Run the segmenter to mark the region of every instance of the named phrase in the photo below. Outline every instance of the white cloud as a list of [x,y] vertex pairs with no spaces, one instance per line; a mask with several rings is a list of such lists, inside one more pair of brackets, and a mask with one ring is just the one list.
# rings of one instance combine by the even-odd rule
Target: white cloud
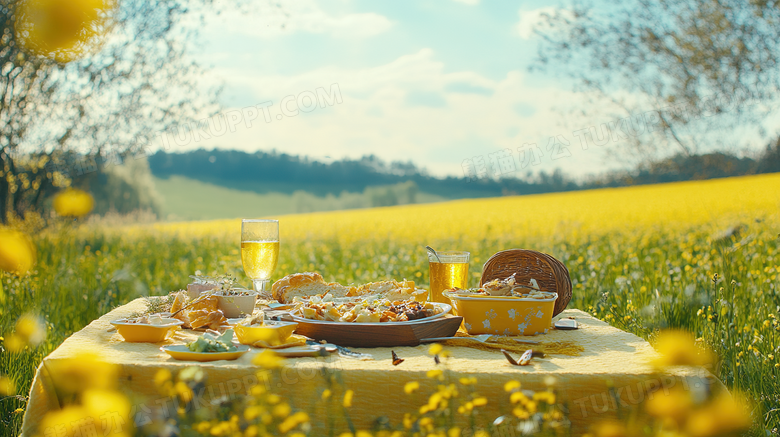
[[480,2],[480,0],[453,0],[453,1],[464,4],[471,5],[478,5]]
[[[236,131],[206,142],[194,143],[182,148],[215,147],[243,149],[248,151],[276,149],[292,154],[356,158],[373,153],[386,160],[410,160],[438,175],[463,175],[462,162],[480,155],[489,163],[489,154],[508,148],[519,159],[517,149],[527,143],[536,143],[544,154],[541,165],[525,168],[522,172],[561,167],[570,175],[581,174],[603,167],[601,149],[582,150],[572,132],[583,127],[580,121],[566,123],[554,107],[560,104],[570,107],[583,101],[581,96],[552,86],[544,87],[528,83],[526,72],[511,71],[502,79],[494,80],[471,71],[447,72],[432,49],[422,49],[384,64],[366,68],[321,67],[298,75],[259,75],[237,70],[216,70],[219,75],[230,79],[231,85],[257,97],[257,103],[271,99],[275,104],[269,109],[273,119],[266,124],[260,115],[249,129],[240,124]],[[280,113],[279,103],[283,97],[323,88],[328,89],[338,83],[343,102],[290,117],[276,118]],[[569,140],[572,157],[553,160],[547,148],[549,137],[563,135]]]
[[544,7],[532,10],[520,10],[518,13],[520,18],[515,28],[517,35],[524,39],[531,39],[534,35],[534,30],[536,29],[544,31],[551,29],[545,25],[546,21],[546,16],[554,16],[556,12],[563,14],[568,17],[572,16],[571,11],[550,6],[551,7]]
[[298,32],[318,34],[327,34],[338,37],[354,38],[374,36],[388,31],[395,24],[383,15],[372,13],[355,13],[331,14],[321,9],[317,3],[309,0],[298,0],[294,2],[288,2],[279,7],[263,3],[259,3],[249,11],[234,10],[222,13],[218,20],[211,21],[219,27],[219,31],[235,33],[254,37],[269,38],[292,34]]

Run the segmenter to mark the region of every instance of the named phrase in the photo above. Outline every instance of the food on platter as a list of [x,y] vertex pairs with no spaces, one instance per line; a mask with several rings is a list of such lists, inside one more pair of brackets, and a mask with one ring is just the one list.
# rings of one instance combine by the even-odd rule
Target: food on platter
[[484,284],[479,288],[464,289],[456,288],[445,290],[449,293],[458,295],[460,297],[472,296],[477,297],[489,296],[496,297],[509,297],[539,299],[549,299],[558,295],[553,292],[545,292],[540,289],[536,280],[531,278],[528,285],[524,285],[516,284],[514,274],[504,279],[495,279]]
[[168,322],[164,322],[162,316],[159,314],[152,314],[147,316],[142,316],[135,318],[131,318],[122,320],[123,323],[130,324],[139,324],[157,326],[162,326],[170,323]]
[[172,305],[171,310],[173,317],[180,320],[184,323],[183,327],[191,329],[212,329],[217,330],[229,326],[227,319],[223,313],[218,308],[218,300],[216,296],[211,295],[203,296],[194,300],[188,300],[187,293],[182,291],[175,294],[174,301]]
[[298,313],[302,317],[306,319],[338,322],[359,323],[402,322],[421,319],[434,316],[443,312],[442,308],[431,303],[422,303],[412,299],[392,301],[388,299],[371,296],[363,298],[335,298],[329,293],[322,296],[314,295],[305,300],[296,296],[295,300],[296,306],[292,314]]
[[282,304],[292,303],[296,297],[305,299],[316,295],[324,296],[329,294],[335,298],[355,297],[373,295],[379,295],[384,298],[393,301],[415,300],[424,301],[427,294],[427,290],[415,288],[415,282],[406,280],[399,282],[394,280],[375,282],[359,285],[343,285],[335,282],[329,283],[325,282],[321,274],[315,272],[293,273],[275,282],[272,286],[273,297]]
[[123,338],[126,342],[146,342],[155,343],[164,341],[169,338],[178,327],[183,324],[180,320],[171,318],[163,317],[159,314],[154,314],[147,316],[133,317],[110,322],[117,331]]
[[217,336],[211,333],[206,333],[187,345],[188,349],[193,352],[204,353],[209,353],[232,352],[237,350],[237,347],[234,345],[232,340],[234,333],[232,329],[228,329],[221,335]]
[[230,275],[223,275],[211,277],[209,276],[195,275],[191,275],[193,282],[187,285],[187,290],[188,294],[191,299],[196,299],[203,293],[209,291],[219,292],[234,288],[237,282],[236,278]]

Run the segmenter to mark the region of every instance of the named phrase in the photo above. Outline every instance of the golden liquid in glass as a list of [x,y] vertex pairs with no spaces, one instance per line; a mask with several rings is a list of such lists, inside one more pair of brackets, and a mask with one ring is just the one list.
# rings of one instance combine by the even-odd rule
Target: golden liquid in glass
[[245,274],[251,279],[264,280],[269,280],[271,276],[277,267],[280,245],[279,241],[245,241],[241,243],[241,252],[242,262]]
[[464,289],[468,286],[468,263],[449,263],[429,262],[430,289],[429,292],[429,301],[449,304],[450,300],[442,295],[442,291],[456,287]]

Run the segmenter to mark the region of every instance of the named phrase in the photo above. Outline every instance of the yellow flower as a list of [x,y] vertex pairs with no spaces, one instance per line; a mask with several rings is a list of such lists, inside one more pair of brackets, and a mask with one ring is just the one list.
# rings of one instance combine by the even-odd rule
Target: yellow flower
[[524,420],[529,418],[530,416],[529,412],[525,410],[521,407],[515,407],[512,412],[514,416],[515,416],[520,419]]
[[49,57],[61,62],[68,62],[84,55],[92,46],[97,44],[97,37],[105,32],[106,23],[105,18],[114,6],[113,2],[109,0],[31,0],[23,3],[17,13],[16,27],[17,37],[24,48],[38,55]]
[[72,358],[59,360],[52,360],[47,365],[55,385],[63,393],[79,393],[91,389],[112,389],[117,383],[119,369],[116,365],[105,362],[95,353],[86,351],[80,353]]
[[163,388],[168,385],[169,385],[172,379],[172,373],[167,369],[164,368],[157,371],[154,378],[155,385],[159,388]]
[[291,412],[291,408],[289,404],[285,403],[281,403],[273,407],[272,414],[277,417],[282,418],[288,417],[289,416]]
[[15,333],[23,338],[28,343],[32,345],[36,345],[42,342],[46,336],[46,328],[39,318],[29,314],[27,314],[20,317],[15,324]]
[[752,425],[747,404],[739,393],[730,394],[726,392],[721,393],[704,408],[697,410],[687,419],[686,430],[689,435],[695,437],[707,437],[715,435],[740,435]]
[[522,392],[520,391],[515,391],[517,392],[513,392],[510,396],[510,400],[512,404],[521,403],[527,403],[529,400],[526,395]]
[[428,351],[428,354],[434,356],[432,355],[437,355],[441,353],[443,349],[442,345],[438,343],[433,343],[430,347]]
[[463,385],[474,385],[477,383],[477,379],[474,377],[463,377],[459,379],[459,382]]
[[283,434],[290,431],[299,425],[305,423],[309,422],[309,417],[307,413],[302,412],[298,412],[286,418],[278,427],[279,431]]
[[345,393],[343,400],[343,406],[346,408],[350,408],[352,405],[352,401],[354,393],[353,390],[349,389]]
[[679,365],[703,365],[711,362],[711,357],[709,352],[700,348],[695,344],[695,340],[693,335],[683,330],[667,330],[661,332],[656,340],[655,347],[661,356],[652,362],[658,367],[674,366]]
[[673,420],[680,424],[682,424],[689,414],[693,403],[690,393],[682,388],[673,388],[667,392],[661,391],[657,391],[652,395],[653,397],[646,402],[645,406],[646,410],[650,415],[661,418],[668,418]]
[[4,347],[8,352],[15,353],[21,352],[26,347],[26,343],[22,337],[15,334],[11,334],[5,338],[4,343]]
[[16,408],[18,409],[14,410],[14,414],[19,415],[23,414],[25,410],[23,409],[25,408]]
[[533,394],[533,400],[539,402],[544,402],[550,405],[555,404],[556,398],[554,393],[547,391],[543,392],[538,392]]
[[620,423],[611,421],[606,421],[598,424],[594,427],[594,435],[597,437],[626,437],[628,433],[624,425]]
[[486,405],[488,401],[487,398],[483,397],[479,397],[472,400],[473,404],[475,407],[484,406]]
[[55,210],[60,216],[67,217],[81,217],[90,213],[94,206],[94,198],[88,193],[77,189],[69,188],[57,194],[54,199],[53,204]]
[[193,393],[189,386],[185,383],[180,381],[175,384],[174,389],[179,398],[182,402],[187,403],[191,401],[193,397]]
[[0,376],[0,396],[11,396],[16,394],[16,385],[14,381],[9,378],[5,376]]
[[508,381],[504,386],[504,391],[509,392],[520,389],[521,385],[519,381],[513,380],[512,381]]
[[432,379],[436,379],[443,380],[443,371],[439,369],[432,369],[427,372],[427,377]]
[[447,437],[461,437],[461,429],[457,427],[453,427],[448,430]]
[[200,434],[207,434],[211,427],[211,426],[210,422],[205,421],[201,421],[203,422],[199,422],[195,427],[195,430]]
[[7,228],[0,227],[0,270],[19,275],[23,275],[32,269],[35,263],[36,255],[35,248],[30,238],[25,233]]
[[269,349],[265,349],[264,351],[256,355],[253,359],[253,364],[257,365],[264,368],[269,369],[281,368],[284,364],[285,360],[276,353]]
[[403,424],[406,429],[411,429],[414,424],[414,420],[410,413],[405,413],[404,416],[403,420]]
[[331,394],[331,390],[329,389],[325,389],[322,393],[321,398],[324,400],[330,398]]
[[413,381],[405,384],[404,389],[405,393],[407,394],[411,394],[420,388],[420,386],[419,382]]

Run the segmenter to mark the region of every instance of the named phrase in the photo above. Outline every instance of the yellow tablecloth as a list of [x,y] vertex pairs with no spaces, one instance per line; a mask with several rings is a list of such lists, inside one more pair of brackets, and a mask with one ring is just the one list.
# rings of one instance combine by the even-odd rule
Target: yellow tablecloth
[[[656,354],[651,346],[639,337],[617,329],[579,310],[566,310],[560,317],[574,316],[582,326],[576,331],[551,331],[529,339],[544,341],[574,341],[586,350],[578,357],[556,355],[534,360],[532,366],[518,367],[510,365],[501,353],[459,347],[449,348],[452,354],[445,366],[458,376],[474,376],[478,379],[477,390],[490,401],[481,409],[484,421],[510,412],[508,398],[502,387],[508,380],[519,380],[529,390],[544,390],[546,377],[554,376],[560,399],[566,402],[574,436],[585,432],[590,424],[613,417],[617,409],[642,403],[651,391],[677,385],[700,386],[705,378],[721,384],[704,370],[680,368],[668,376],[659,377],[646,362]],[[54,361],[70,358],[85,349],[97,351],[121,368],[121,387],[129,393],[147,399],[134,411],[142,421],[148,409],[166,405],[152,382],[158,369],[167,368],[174,372],[193,365],[201,366],[208,378],[206,397],[241,396],[252,385],[257,383],[256,368],[251,362],[254,351],[237,360],[202,363],[175,361],[159,349],[162,344],[125,343],[116,332],[108,332],[109,321],[125,317],[144,308],[143,299],[138,299],[103,316],[69,338],[40,364],[31,389],[29,404],[24,417],[23,436],[31,435],[46,412],[60,407],[60,401],[53,389],[48,369]],[[359,429],[370,429],[375,417],[386,416],[395,424],[400,423],[405,412],[416,411],[439,382],[426,378],[426,372],[435,367],[426,345],[393,348],[405,361],[396,367],[392,365],[390,348],[352,349],[373,355],[371,362],[336,357],[327,367],[340,372],[344,384],[354,391],[353,406],[350,410],[351,419]],[[324,387],[322,378],[317,371],[323,363],[313,358],[290,359],[281,381],[270,388],[288,399],[295,407],[311,413],[314,426],[324,423],[326,414],[319,400]],[[418,397],[404,394],[404,383],[417,380],[421,386]],[[181,331],[169,344],[187,342],[196,337],[196,333]],[[621,402],[612,401],[609,386]]]

